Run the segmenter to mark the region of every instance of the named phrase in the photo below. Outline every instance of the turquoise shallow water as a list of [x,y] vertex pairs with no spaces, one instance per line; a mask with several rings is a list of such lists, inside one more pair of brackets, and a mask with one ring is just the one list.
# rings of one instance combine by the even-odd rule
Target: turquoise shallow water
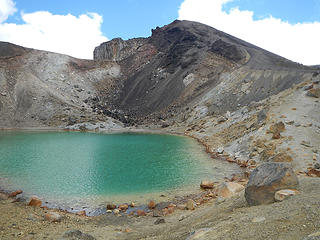
[[[223,166],[218,163],[214,164],[198,143],[191,139],[179,136],[150,134],[104,134],[69,132],[0,132],[0,184],[13,189],[23,189],[25,193],[34,194],[47,199],[91,199],[129,194],[146,194],[180,188],[187,186],[198,186],[202,178],[222,178],[229,173],[224,171]],[[230,173],[235,171],[229,168]]]

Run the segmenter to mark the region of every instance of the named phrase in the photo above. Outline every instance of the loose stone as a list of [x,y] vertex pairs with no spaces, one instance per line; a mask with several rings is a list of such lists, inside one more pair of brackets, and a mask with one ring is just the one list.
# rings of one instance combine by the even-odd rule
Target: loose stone
[[154,223],[156,225],[165,223],[165,219],[161,218],[157,219]]
[[110,210],[114,210],[116,207],[116,205],[111,203],[107,204],[107,209]]
[[193,200],[191,199],[190,198],[187,202],[186,207],[188,210],[194,210],[195,208],[195,204]]
[[214,182],[212,181],[205,180],[201,181],[200,187],[203,189],[213,189],[214,185]]
[[146,212],[140,209],[139,208],[136,212],[138,216],[146,216]]
[[46,213],[44,217],[44,218],[46,221],[55,222],[60,222],[62,219],[61,215],[57,214],[59,213],[52,212],[48,212],[50,213]]
[[38,198],[36,197],[32,197],[29,202],[28,205],[28,206],[39,207],[42,205],[42,201]]
[[154,201],[150,201],[148,204],[148,208],[150,209],[154,209],[156,207],[156,203]]
[[13,198],[22,193],[24,191],[20,190],[16,190],[18,191],[11,192],[9,195],[9,197]]
[[275,193],[275,200],[278,201],[282,201],[294,195],[296,195],[300,192],[294,189],[282,189],[284,190],[280,190]]
[[226,198],[229,198],[233,196],[237,193],[243,190],[245,188],[242,185],[234,182],[224,182],[218,186],[217,193],[218,196]]

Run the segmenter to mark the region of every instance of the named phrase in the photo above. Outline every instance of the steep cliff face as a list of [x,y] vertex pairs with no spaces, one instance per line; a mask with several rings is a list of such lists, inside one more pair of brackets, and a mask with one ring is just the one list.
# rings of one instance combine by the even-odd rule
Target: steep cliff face
[[139,48],[145,44],[147,39],[141,38],[132,39],[125,41],[120,38],[116,38],[108,42],[103,43],[99,46],[95,48],[94,53],[94,59],[97,60],[103,60],[120,61],[129,57],[139,50]]

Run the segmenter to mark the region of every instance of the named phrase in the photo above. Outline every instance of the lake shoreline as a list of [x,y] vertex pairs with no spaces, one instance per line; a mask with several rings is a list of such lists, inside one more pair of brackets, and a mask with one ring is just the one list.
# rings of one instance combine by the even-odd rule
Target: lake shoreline
[[[160,129],[124,128],[125,129],[118,130],[118,129],[110,131],[86,131],[84,132],[103,134],[118,134],[122,133],[149,134],[163,134],[168,135],[183,136],[198,140],[198,143],[201,144],[201,149],[203,145],[205,148],[201,150],[209,154],[212,158],[212,153],[209,153],[205,144],[197,139],[180,132],[167,131]],[[1,129],[0,131],[5,132],[11,131],[16,132],[22,131],[23,132],[79,132],[81,131],[72,130],[61,128],[56,128],[50,127],[52,128],[15,128]],[[72,213],[76,213],[79,211],[83,211],[83,209],[75,209],[72,207],[62,207],[64,206],[55,203],[49,202],[43,206],[49,209],[56,209],[66,211]],[[188,191],[181,191],[186,194],[179,193],[178,197],[182,199],[186,199],[188,195],[194,195],[201,194],[202,190],[198,186],[201,184],[199,181],[199,185],[192,190],[189,186],[188,188],[183,187],[183,189],[188,189]],[[174,201],[174,196],[177,196],[176,192],[172,189],[171,190],[172,194],[166,195],[165,193],[166,199],[163,201],[158,197],[150,197],[144,198],[145,200],[144,204],[141,205],[140,208],[144,208],[147,203],[146,199],[152,199],[158,202],[163,202]],[[100,209],[89,209],[88,215],[96,216],[101,214],[105,214],[106,212]],[[7,194],[17,189],[12,189],[8,190],[4,188],[0,188],[0,192],[7,193]],[[124,202],[117,202],[118,205],[124,204],[128,204],[130,202],[128,201]],[[27,197],[23,201],[27,203],[28,199]],[[150,194],[150,195],[154,195],[155,192]],[[144,193],[143,195],[149,195]],[[31,196],[29,193],[28,197]],[[20,201],[24,199],[20,199]]]

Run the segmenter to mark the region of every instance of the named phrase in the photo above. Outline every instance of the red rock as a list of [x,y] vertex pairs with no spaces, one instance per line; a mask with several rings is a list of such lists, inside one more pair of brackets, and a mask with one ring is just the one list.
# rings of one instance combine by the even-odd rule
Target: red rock
[[22,193],[24,191],[20,190],[16,190],[18,191],[11,192],[9,195],[9,197],[13,198],[17,196],[17,195]]
[[140,216],[146,216],[146,212],[142,210],[141,211],[140,209],[136,211],[137,215]]
[[154,201],[150,201],[148,204],[148,208],[150,209],[154,209],[156,207],[156,203]]
[[29,202],[28,205],[29,206],[40,207],[42,205],[42,201],[36,197],[32,197]]
[[203,189],[213,189],[214,185],[214,183],[212,181],[204,180],[202,181],[201,182],[200,187]]

